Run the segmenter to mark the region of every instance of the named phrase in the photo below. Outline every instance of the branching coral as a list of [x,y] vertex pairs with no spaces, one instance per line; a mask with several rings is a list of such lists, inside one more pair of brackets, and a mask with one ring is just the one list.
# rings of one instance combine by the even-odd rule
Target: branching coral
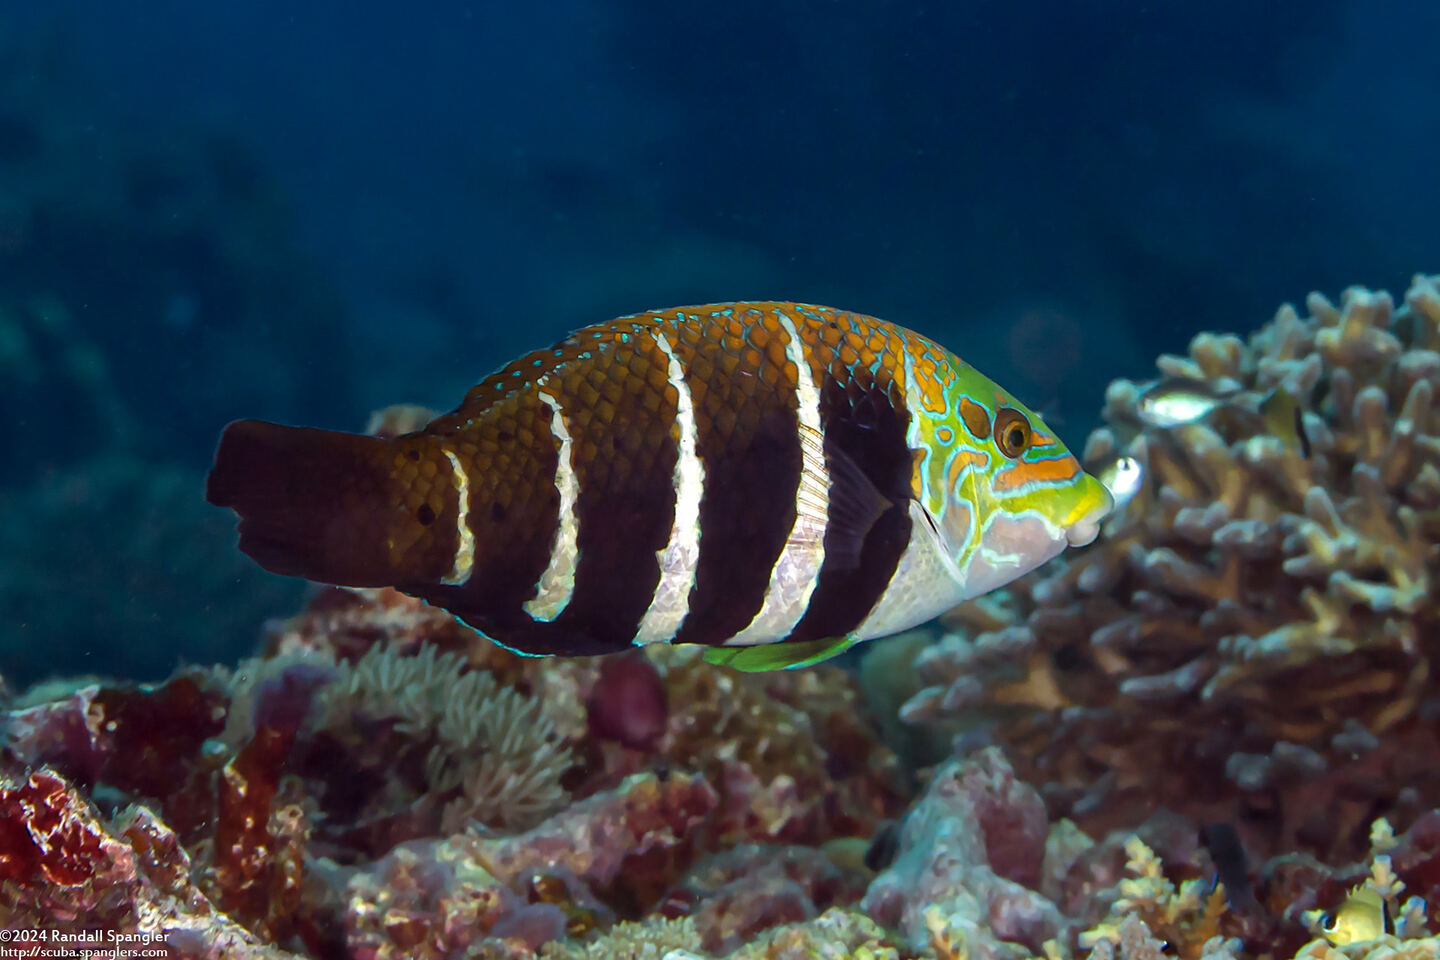
[[[1106,425],[1091,436],[1085,456],[1092,463],[1124,451],[1147,466],[1146,486],[1094,547],[1017,584],[1007,596],[980,601],[956,611],[951,622],[969,627],[920,656],[917,669],[926,685],[903,709],[911,721],[964,718],[1003,744],[1027,780],[1044,784],[1053,807],[1095,830],[1136,821],[1159,802],[1201,821],[1237,820],[1260,850],[1356,848],[1371,817],[1394,805],[1401,784],[1409,788],[1396,815],[1412,817],[1423,803],[1440,800],[1434,727],[1436,608],[1432,601],[1440,579],[1440,414],[1433,401],[1440,378],[1440,295],[1435,278],[1418,277],[1399,311],[1386,294],[1349,289],[1338,306],[1312,294],[1305,319],[1288,306],[1247,341],[1232,335],[1197,335],[1187,357],[1161,357],[1160,374],[1211,382],[1223,401],[1205,420],[1168,429],[1145,425],[1137,410],[1138,386],[1121,380],[1107,393]],[[1260,411],[1277,388],[1299,399],[1311,455],[1282,440]]]
[[[1081,947],[1090,948],[1107,941],[1112,944],[1136,944],[1157,938],[1186,960],[1198,960],[1211,940],[1220,936],[1220,918],[1228,910],[1223,887],[1217,886],[1207,891],[1205,882],[1197,879],[1188,880],[1177,886],[1164,875],[1161,862],[1147,845],[1137,837],[1132,836],[1125,841],[1128,868],[1135,876],[1122,881],[1119,887],[1120,896],[1112,904],[1111,918],[1079,936]],[[1128,952],[1132,954],[1139,948],[1132,946]]]
[[[1260,899],[1240,908],[1229,906],[1225,889],[1193,878],[1175,884],[1173,875],[1193,873],[1194,864],[1183,858],[1163,858],[1133,834],[1124,839],[1129,876],[1114,886],[1108,915],[1078,938],[1081,948],[1092,947],[1091,960],[1119,957],[1135,960],[1165,956],[1204,958],[1258,956],[1306,958],[1310,960],[1385,960],[1436,956],[1440,942],[1427,932],[1428,905],[1440,891],[1440,813],[1428,814],[1398,838],[1383,819],[1372,825],[1370,854],[1364,862],[1330,867],[1308,857],[1289,854],[1274,858],[1257,871],[1262,876]],[[1373,899],[1341,906],[1360,889]],[[1412,887],[1422,894],[1400,900]],[[1333,920],[1338,913],[1347,917],[1342,924]],[[1303,944],[1307,929],[1313,939]]]

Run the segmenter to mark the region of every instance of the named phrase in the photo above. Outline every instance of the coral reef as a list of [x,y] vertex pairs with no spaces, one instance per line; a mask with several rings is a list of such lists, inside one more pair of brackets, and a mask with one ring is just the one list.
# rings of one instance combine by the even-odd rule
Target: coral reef
[[[157,686],[86,682],[41,685],[18,697],[3,715],[6,817],[35,808],[26,776],[64,800],[77,829],[58,834],[47,822],[0,834],[0,910],[21,918],[162,934],[178,956],[213,956],[225,946],[372,957],[530,957],[544,945],[585,950],[586,937],[644,938],[661,917],[675,921],[661,936],[728,953],[777,925],[810,921],[861,898],[870,873],[859,861],[869,837],[904,809],[909,791],[899,761],[867,723],[854,675],[833,667],[777,676],[730,674],[680,650],[643,651],[608,661],[542,661],[510,655],[443,614],[392,591],[322,590],[299,616],[271,625],[263,655],[230,668],[188,669]],[[161,842],[165,838],[167,888],[136,863]],[[148,833],[127,832],[132,810],[142,811]]]
[[191,879],[191,859],[174,833],[145,806],[133,806],[107,822],[68,780],[43,767],[26,775],[10,769],[0,775],[0,804],[7,814],[0,829],[0,917],[10,930],[25,929],[72,935],[93,934],[96,945],[168,948],[172,955],[209,958],[253,958],[279,960],[295,955],[265,942],[223,914]]
[[[1440,580],[1440,415],[1433,403],[1440,372],[1440,296],[1435,279],[1419,276],[1398,310],[1387,294],[1348,289],[1337,307],[1318,294],[1307,299],[1308,317],[1287,306],[1246,341],[1234,335],[1200,334],[1185,357],[1161,357],[1160,375],[1206,383],[1221,402],[1207,418],[1173,427],[1147,426],[1136,405],[1141,388],[1121,380],[1108,391],[1104,426],[1091,436],[1085,456],[1092,464],[1123,452],[1142,461],[1146,485],[1091,549],[951,614],[954,631],[915,660],[922,687],[902,709],[910,722],[958,724],[966,743],[1002,743],[1024,778],[1042,787],[1052,813],[1072,817],[1093,833],[1137,823],[1158,804],[1200,822],[1234,822],[1255,855],[1306,849],[1326,857],[1354,856],[1377,814],[1405,823],[1439,801],[1434,589]],[[1311,455],[1279,436],[1261,412],[1276,389],[1298,398]]]
[[[643,751],[589,734],[563,741],[546,718],[547,703],[430,646],[407,656],[379,642],[353,661],[295,652],[226,669],[191,670],[156,686],[39,688],[7,712],[0,787],[0,917],[77,935],[97,931],[163,946],[175,957],[552,958],[913,958],[1129,957],[1314,956],[1357,947],[1305,941],[1350,889],[1366,883],[1390,901],[1404,938],[1384,942],[1407,955],[1428,949],[1429,903],[1440,903],[1440,811],[1425,815],[1398,837],[1383,820],[1371,826],[1367,860],[1333,866],[1293,852],[1242,868],[1255,878],[1255,896],[1243,903],[1211,880],[1216,871],[1192,821],[1157,812],[1137,828],[1092,839],[1069,820],[1051,821],[1039,790],[1021,781],[997,747],[950,759],[930,773],[925,791],[894,828],[893,850],[883,853],[892,806],[882,802],[866,820],[854,809],[832,822],[864,829],[839,836],[805,804],[782,807],[783,817],[740,817],[734,804],[775,796],[765,741],[778,714],[747,710],[711,731],[732,768]],[[458,829],[443,815],[459,784],[431,778],[436,750],[450,758],[447,724],[472,732],[475,756],[496,753],[495,777],[517,783],[516,811],[487,821],[471,816]],[[838,809],[894,757],[872,739],[869,762],[831,763],[822,810]],[[819,707],[781,719],[812,721],[854,694],[854,680],[833,667],[804,683],[780,679],[778,696],[807,692]],[[572,796],[543,791],[539,807],[526,791],[550,776],[530,776],[588,756],[600,765],[564,775]],[[686,700],[670,700],[665,740],[676,750],[698,734]],[[657,676],[691,690],[703,665],[668,653],[654,664]],[[773,679],[727,674],[726,694],[753,706],[738,690]],[[446,720],[461,708],[509,718],[501,729],[485,720]],[[737,794],[710,775],[736,776],[741,763],[750,773]],[[394,607],[376,604],[377,622],[394,625]],[[804,842],[776,843],[777,823]],[[696,702],[697,718],[715,716],[713,702]],[[511,737],[530,743],[527,752],[506,751]]]
[[[1431,401],[1440,375],[1440,290],[1421,277],[1398,311],[1385,296],[1350,290],[1339,307],[1312,297],[1307,319],[1288,309],[1249,339],[1202,335],[1187,358],[1161,358],[1162,375],[1209,383],[1219,401],[1204,420],[1160,429],[1140,418],[1135,384],[1115,385],[1089,456],[1127,453],[1144,462],[1149,482],[1092,548],[948,616],[949,634],[933,645],[923,630],[877,645],[857,675],[837,666],[747,675],[709,665],[693,650],[655,646],[595,660],[519,658],[441,612],[391,590],[318,589],[300,614],[268,625],[259,655],[232,666],[186,667],[156,685],[76,678],[0,693],[0,922],[159,948],[174,957],[550,960],[1021,960],[1300,957],[1322,960],[1440,957],[1440,747],[1434,727],[1440,700],[1430,678],[1440,507],[1440,445]],[[1263,412],[1277,388],[1299,399],[1310,451],[1286,442]],[[397,407],[377,417],[374,431],[404,430],[418,412]]]
[[1015,944],[1039,953],[1044,942],[1062,936],[1066,924],[1057,907],[1033,889],[1041,876],[1049,825],[1044,806],[1034,789],[1018,781],[997,750],[981,752],[965,762],[949,762],[936,771],[927,792],[906,818],[895,863],[871,885],[861,906],[882,924],[900,929],[916,952],[935,939],[964,942],[967,955],[983,959],[1026,956]]

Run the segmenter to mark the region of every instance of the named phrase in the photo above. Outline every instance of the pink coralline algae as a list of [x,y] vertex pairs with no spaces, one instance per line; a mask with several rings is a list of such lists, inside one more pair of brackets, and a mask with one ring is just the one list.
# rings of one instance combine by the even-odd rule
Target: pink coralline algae
[[[771,792],[729,795],[702,770],[660,757],[600,788],[584,789],[527,829],[495,830],[476,820],[462,830],[411,837],[372,857],[367,843],[346,846],[344,829],[319,827],[341,807],[316,801],[327,785],[294,761],[315,720],[252,698],[242,737],[214,707],[234,690],[290,690],[308,698],[317,717],[337,677],[307,669],[288,684],[293,664],[244,688],[226,674],[189,674],[155,688],[85,687],[56,701],[15,710],[0,791],[0,908],[8,922],[71,931],[102,929],[163,942],[171,957],[459,958],[720,958],[977,958],[1151,956],[1167,941],[1181,960],[1323,951],[1306,940],[1312,912],[1333,909],[1356,883],[1381,883],[1410,919],[1408,937],[1422,933],[1427,902],[1440,902],[1440,813],[1425,816],[1398,838],[1375,826],[1372,862],[1337,866],[1293,855],[1250,864],[1254,904],[1233,909],[1208,880],[1215,874],[1191,821],[1159,812],[1134,830],[1092,839],[1067,820],[1050,821],[1038,790],[1021,781],[996,747],[949,760],[929,773],[924,793],[900,819],[893,858],[865,840],[883,832],[878,813],[861,836],[822,836],[814,819],[800,819],[813,843],[775,843],[762,816],[745,827],[734,806],[740,796],[775,796],[769,770],[752,768],[751,779]],[[156,788],[145,765],[167,759],[180,772],[176,791],[143,800],[97,776]],[[726,761],[757,763],[767,750],[736,724],[723,729]],[[206,737],[164,736],[180,703],[203,711]],[[831,778],[872,769],[851,759],[829,765]],[[109,739],[124,717],[134,741]],[[454,663],[430,656],[425,670],[453,669]],[[844,791],[832,786],[824,804],[843,804]],[[1429,940],[1396,941],[1413,954]],[[621,767],[610,756],[600,780]]]
[[112,820],[105,819],[71,782],[46,767],[25,774],[12,769],[0,775],[0,878],[0,915],[9,929],[26,928],[56,933],[94,932],[138,946],[167,947],[172,956],[204,958],[234,957],[279,960],[295,956],[255,936],[222,913],[191,880],[191,860],[175,834],[146,807],[129,807]]
[[653,748],[665,731],[669,717],[668,698],[664,680],[650,659],[638,651],[605,658],[588,701],[587,714],[591,732],[601,739],[614,741],[630,749],[644,750]]
[[1018,781],[997,750],[989,750],[966,761],[946,763],[935,771],[929,788],[905,820],[894,864],[877,878],[863,899],[863,909],[883,924],[901,929],[913,949],[920,950],[937,937],[965,941],[971,956],[979,958],[1021,956],[1017,944],[1038,953],[1045,941],[1062,935],[1067,923],[1056,906],[1032,888],[1041,877],[1049,826],[1043,802],[1034,789]]
[[900,763],[867,722],[854,676],[832,667],[774,677],[733,675],[682,650],[641,651],[612,661],[534,661],[497,649],[445,615],[391,591],[321,591],[305,613],[272,628],[264,657],[231,668],[187,669],[161,685],[99,683],[39,689],[4,714],[6,779],[0,798],[0,912],[64,925],[159,931],[175,956],[296,954],[319,957],[523,957],[548,944],[582,944],[626,920],[685,919],[710,946],[733,949],[779,924],[805,922],[860,898],[868,873],[834,860],[904,811],[908,791]]
[[695,831],[715,808],[715,795],[701,779],[679,773],[662,780],[653,774],[637,774],[618,788],[582,801],[527,832],[503,837],[484,837],[472,831],[442,840],[414,841],[350,876],[345,886],[347,942],[354,955],[376,958],[453,956],[481,940],[494,940],[492,951],[522,951],[540,946],[524,934],[556,927],[546,940],[562,937],[573,922],[577,931],[588,929],[599,919],[614,915],[596,896],[632,886],[636,879],[626,872],[653,873],[656,864],[692,848]]
[[679,898],[692,905],[690,915],[700,942],[707,951],[723,956],[758,937],[761,932],[783,924],[794,924],[814,920],[821,912],[818,903],[849,906],[861,898],[870,879],[869,870],[837,862],[823,851],[806,846],[776,847],[743,845],[698,863],[671,893],[672,902]]

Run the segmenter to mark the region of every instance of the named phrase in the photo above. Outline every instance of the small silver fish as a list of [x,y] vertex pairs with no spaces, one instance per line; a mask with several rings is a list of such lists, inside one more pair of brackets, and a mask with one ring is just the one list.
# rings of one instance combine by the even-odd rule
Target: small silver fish
[[1121,510],[1137,495],[1143,485],[1145,473],[1143,464],[1134,457],[1125,455],[1113,458],[1097,468],[1094,475],[1102,482],[1109,491],[1114,502],[1113,513]]
[[1216,390],[1215,385],[1208,381],[1176,376],[1163,378],[1146,386],[1137,399],[1137,411],[1142,421],[1152,426],[1166,428],[1197,422],[1210,414],[1236,391]]
[[[1234,400],[1241,391],[1207,381],[1183,377],[1168,377],[1154,382],[1145,387],[1137,399],[1137,413],[1143,423],[1160,428],[1171,428],[1202,421],[1218,408]],[[1302,404],[1296,395],[1283,386],[1277,386],[1260,401],[1257,408],[1246,404],[1242,408],[1251,416],[1258,416],[1260,428],[1278,438],[1288,452],[1309,458],[1312,445],[1305,429]]]

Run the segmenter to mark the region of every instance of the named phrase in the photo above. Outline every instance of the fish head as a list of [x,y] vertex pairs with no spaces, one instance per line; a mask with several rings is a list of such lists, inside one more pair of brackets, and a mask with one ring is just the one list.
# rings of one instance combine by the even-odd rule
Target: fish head
[[1012,395],[958,359],[953,359],[942,403],[924,404],[912,424],[911,445],[916,461],[914,481],[917,506],[924,513],[939,553],[962,598],[975,597],[1005,584],[1055,557],[1068,546],[1080,546],[1095,540],[1104,517],[1114,508],[1112,494],[1100,480],[1084,471],[1079,462],[1041,418]]
[[1353,889],[1348,897],[1333,913],[1323,913],[1319,915],[1319,925],[1323,934],[1333,945],[1344,946],[1354,943],[1373,940],[1389,932],[1390,925],[1385,901],[1376,890],[1361,886]]

